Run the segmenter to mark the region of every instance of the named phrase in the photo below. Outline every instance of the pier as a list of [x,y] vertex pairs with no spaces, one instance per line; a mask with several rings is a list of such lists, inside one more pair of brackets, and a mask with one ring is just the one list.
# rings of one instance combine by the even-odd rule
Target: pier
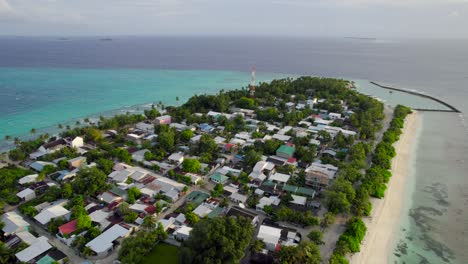
[[372,81],[370,81],[370,83],[384,89],[402,92],[429,99],[437,102],[445,106],[450,109],[445,110],[441,109],[418,109],[414,108],[414,110],[421,111],[426,111],[431,112],[429,111],[436,112],[450,112],[461,113],[458,109],[451,105],[439,99],[432,96],[417,92],[403,89],[386,86],[377,83]]

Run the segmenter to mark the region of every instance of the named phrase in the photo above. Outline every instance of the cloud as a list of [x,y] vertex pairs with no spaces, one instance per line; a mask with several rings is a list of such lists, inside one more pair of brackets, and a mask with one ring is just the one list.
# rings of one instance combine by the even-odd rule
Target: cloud
[[418,7],[432,5],[462,4],[468,4],[468,0],[273,0],[271,3],[279,5],[291,6],[304,7],[323,6],[342,7],[365,7],[378,6],[401,7]]
[[449,17],[455,17],[455,18],[460,16],[461,15],[460,12],[456,11],[452,11],[449,13]]

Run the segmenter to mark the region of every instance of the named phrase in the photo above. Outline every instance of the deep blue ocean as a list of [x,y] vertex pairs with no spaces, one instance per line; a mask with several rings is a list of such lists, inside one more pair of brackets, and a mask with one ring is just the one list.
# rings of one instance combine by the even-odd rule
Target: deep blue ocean
[[[423,113],[423,123],[414,160],[414,186],[407,196],[406,208],[396,243],[408,244],[408,252],[400,257],[393,256],[390,261],[400,263],[468,263],[468,208],[468,161],[468,132],[464,114],[468,112],[468,40],[375,40],[326,38],[182,37],[115,37],[110,40],[103,40],[97,37],[54,38],[0,37],[0,135],[25,136],[31,128],[46,131],[57,124],[90,116],[104,114],[138,105],[161,101],[167,104],[179,104],[195,93],[214,93],[222,89],[232,89],[246,86],[250,79],[250,66],[255,65],[259,81],[267,81],[277,77],[307,75],[348,78],[358,80],[367,93],[374,93],[366,80],[371,80],[404,88],[421,91],[438,97],[460,109],[463,114]],[[182,99],[178,102],[174,101],[176,96]]]

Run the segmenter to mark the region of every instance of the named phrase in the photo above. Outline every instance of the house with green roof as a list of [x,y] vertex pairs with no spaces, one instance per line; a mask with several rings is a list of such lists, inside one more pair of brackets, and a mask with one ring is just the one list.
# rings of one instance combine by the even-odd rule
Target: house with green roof
[[293,146],[287,145],[283,145],[279,147],[276,152],[276,155],[283,158],[288,159],[293,157],[295,151],[295,147]]
[[210,178],[210,180],[216,183],[225,184],[226,182],[226,181],[230,178],[220,173],[217,172],[213,174]]

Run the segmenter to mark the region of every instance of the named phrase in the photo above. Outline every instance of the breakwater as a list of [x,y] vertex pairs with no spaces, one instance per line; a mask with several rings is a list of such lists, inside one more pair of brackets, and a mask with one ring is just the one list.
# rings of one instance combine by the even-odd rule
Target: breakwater
[[450,112],[461,113],[458,109],[451,105],[439,99],[432,96],[417,92],[403,89],[386,86],[377,83],[372,81],[370,81],[370,83],[384,89],[402,92],[429,99],[441,104],[450,109],[445,110],[443,109],[416,109],[416,108],[413,110],[422,111],[443,112]]

